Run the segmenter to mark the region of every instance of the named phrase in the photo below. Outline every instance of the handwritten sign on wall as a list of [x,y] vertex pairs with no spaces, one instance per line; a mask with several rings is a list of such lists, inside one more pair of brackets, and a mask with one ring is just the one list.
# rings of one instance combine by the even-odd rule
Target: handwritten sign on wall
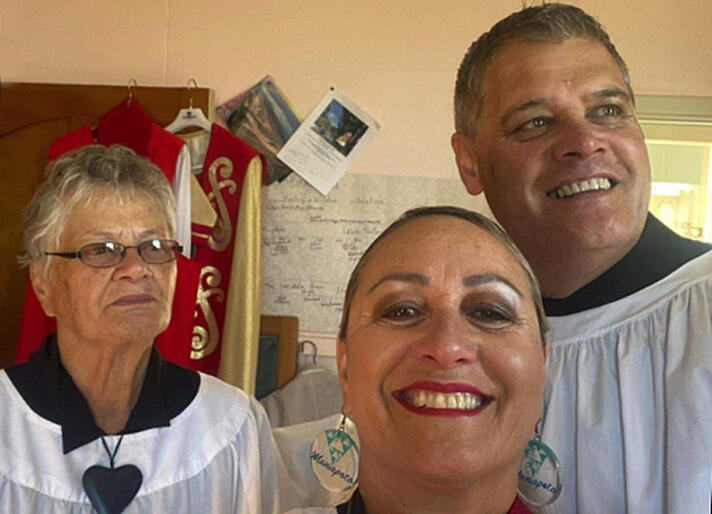
[[483,197],[471,197],[465,190],[459,179],[453,179],[353,174],[346,174],[325,198],[294,173],[280,183],[274,183],[262,189],[262,314],[299,316],[300,330],[334,335],[338,332],[345,288],[350,274],[358,259],[374,238],[405,210],[422,205],[454,205],[489,213]]

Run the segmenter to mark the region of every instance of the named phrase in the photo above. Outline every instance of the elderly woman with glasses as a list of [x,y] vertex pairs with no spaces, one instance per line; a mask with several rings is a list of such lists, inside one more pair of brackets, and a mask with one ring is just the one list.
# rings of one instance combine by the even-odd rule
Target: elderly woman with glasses
[[152,342],[169,322],[176,277],[176,258],[181,249],[174,239],[175,202],[168,182],[156,167],[126,148],[91,146],[57,160],[26,209],[23,230],[24,254],[20,261],[29,264],[31,281],[45,313],[56,318],[57,330],[27,362],[0,372],[0,512],[90,512],[93,506],[99,513],[138,512],[274,512],[289,504],[290,482],[279,480],[285,474],[273,444],[266,416],[254,399],[219,380],[163,361]]

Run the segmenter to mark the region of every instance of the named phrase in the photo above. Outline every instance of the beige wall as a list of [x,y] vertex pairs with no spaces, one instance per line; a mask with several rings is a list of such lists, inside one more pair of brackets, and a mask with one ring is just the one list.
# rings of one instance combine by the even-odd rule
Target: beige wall
[[[214,88],[217,102],[227,99],[271,73],[302,114],[306,114],[332,84],[341,90],[378,119],[383,128],[371,147],[355,164],[353,172],[422,175],[453,177],[457,176],[448,144],[452,129],[451,96],[457,66],[470,41],[498,19],[523,5],[520,0],[425,0],[421,1],[267,0],[256,1],[114,0],[0,0],[0,78],[5,81],[123,84],[134,77],[140,85],[183,85],[193,76],[200,86]],[[573,0],[602,21],[630,66],[634,87],[637,93],[712,96],[712,29],[712,0]]]

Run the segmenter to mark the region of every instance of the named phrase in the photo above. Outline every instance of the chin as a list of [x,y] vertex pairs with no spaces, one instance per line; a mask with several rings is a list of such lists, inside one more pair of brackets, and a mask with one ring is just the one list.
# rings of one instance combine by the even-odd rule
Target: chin
[[155,315],[151,316],[134,317],[121,323],[116,329],[111,331],[121,339],[129,341],[152,341],[162,332],[168,327],[168,319],[162,320]]
[[478,477],[489,474],[489,470],[499,466],[499,463],[493,462],[491,458],[482,457],[473,459],[455,458],[451,455],[445,455],[441,453],[436,459],[430,458],[420,460],[416,463],[411,463],[407,469],[435,490],[440,489],[444,491],[450,490],[454,487],[460,489],[465,488]]
[[453,439],[445,444],[432,444],[420,445],[416,448],[412,448],[408,453],[418,456],[417,462],[408,464],[419,475],[425,478],[434,484],[441,484],[445,487],[462,481],[466,481],[479,474],[501,466],[501,461],[504,456],[502,451],[494,453],[487,450],[491,443],[483,441],[478,445],[474,439],[458,440]]

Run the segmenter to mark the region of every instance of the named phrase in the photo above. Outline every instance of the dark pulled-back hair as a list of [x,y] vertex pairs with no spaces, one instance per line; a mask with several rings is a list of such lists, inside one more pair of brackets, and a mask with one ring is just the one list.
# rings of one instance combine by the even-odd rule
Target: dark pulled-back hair
[[339,333],[339,337],[345,342],[351,306],[360,281],[361,274],[374,248],[390,234],[399,228],[417,219],[430,216],[446,216],[463,219],[477,226],[493,236],[503,244],[517,260],[526,274],[532,296],[535,306],[542,343],[546,342],[545,337],[548,327],[538,282],[531,267],[523,255],[503,229],[494,221],[479,213],[455,206],[430,206],[414,208],[405,212],[387,227],[369,246],[361,256],[350,276],[346,290]]

